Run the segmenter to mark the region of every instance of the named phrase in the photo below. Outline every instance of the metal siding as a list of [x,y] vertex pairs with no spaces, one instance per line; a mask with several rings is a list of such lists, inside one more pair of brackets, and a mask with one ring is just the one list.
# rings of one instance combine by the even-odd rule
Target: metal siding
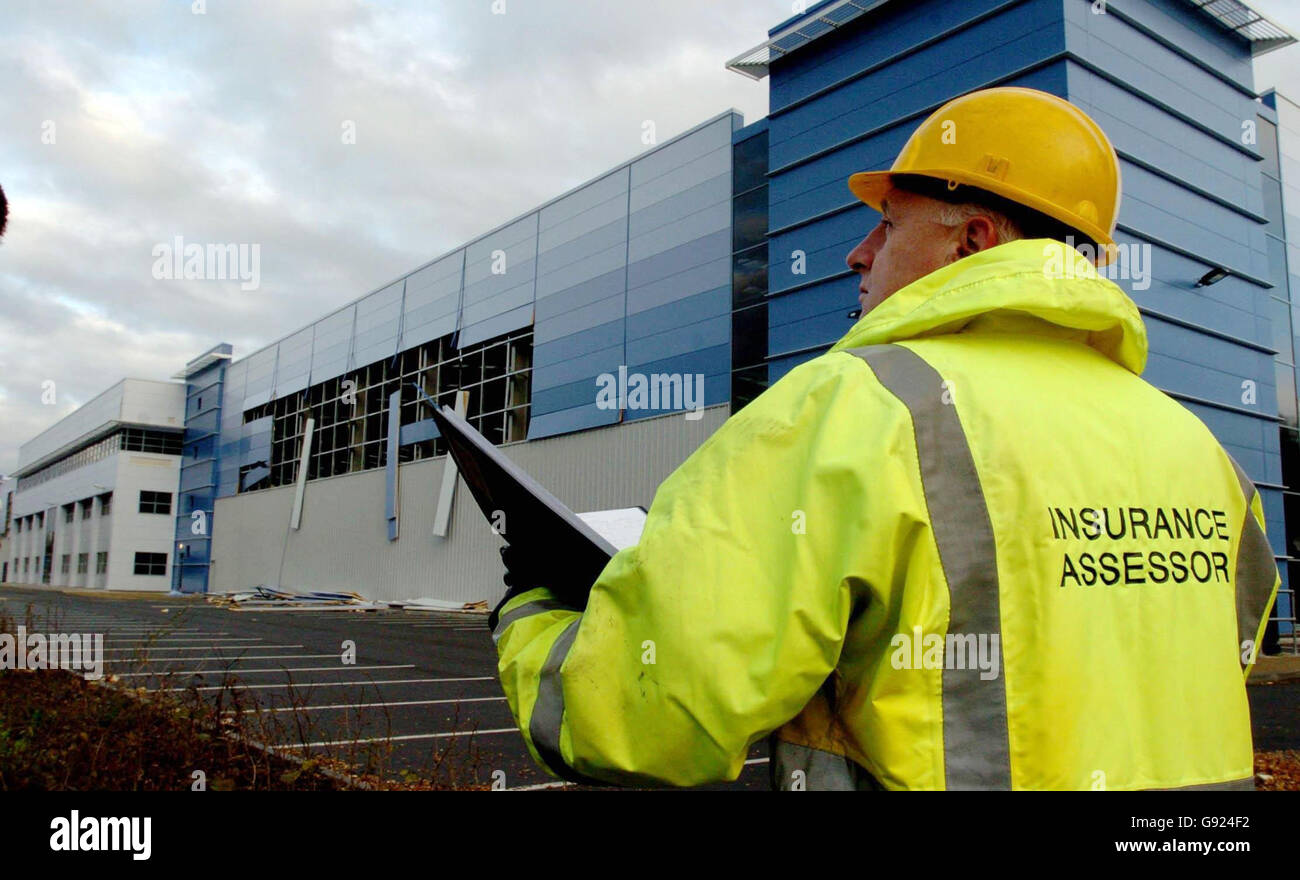
[[[620,338],[617,345],[582,356],[570,358],[560,362],[540,367],[534,367],[533,377],[535,401],[539,393],[555,386],[564,385],[588,377],[594,377],[605,372],[616,372],[619,365],[625,363],[623,358],[624,350],[623,340]],[[593,405],[595,398],[595,386],[593,381],[590,398]]]
[[931,1],[926,3],[892,4],[879,13],[869,15],[835,35],[824,37],[811,48],[779,60],[772,65],[769,94],[770,118],[776,116],[782,109],[827,85],[858,73],[867,67],[904,54],[937,35],[961,30],[968,22],[997,8],[1015,6],[1020,0],[964,0],[960,3]]
[[355,316],[355,306],[351,306],[324,318],[312,325],[313,339],[310,374],[313,384],[338,376],[347,371]]
[[[1194,64],[1186,58],[1130,25],[1117,15],[1079,14],[1080,0],[1063,0],[1070,15],[1066,29],[1066,44],[1071,53],[1107,72],[1111,76],[1210,128],[1229,140],[1236,141],[1240,138],[1242,120],[1254,118],[1253,98]],[[1222,48],[1235,39],[1224,34],[1219,44]],[[1140,7],[1143,3],[1121,4],[1119,8]],[[1241,58],[1249,59],[1249,52],[1243,45]],[[1190,20],[1195,11],[1190,11],[1181,18]],[[1248,74],[1245,85],[1253,93]]]
[[559,317],[577,308],[594,303],[612,296],[621,295],[624,290],[626,271],[622,265],[615,269],[541,298],[535,303],[536,320],[543,323]]
[[[1207,289],[1194,289],[1194,281],[1214,264],[1259,277],[1268,277],[1268,255],[1261,224],[1245,213],[1263,210],[1259,163],[1241,147],[1242,121],[1255,118],[1257,105],[1250,95],[1215,76],[1116,15],[1095,15],[1066,0],[1067,47],[1083,60],[1104,70],[1112,83],[1072,61],[1068,66],[1069,94],[1086,112],[1095,113],[1120,150],[1156,168],[1160,174],[1124,160],[1120,223],[1127,240],[1141,243],[1145,235],[1196,256],[1195,260],[1152,246],[1152,288],[1140,292],[1127,280],[1117,280],[1141,306],[1256,343],[1271,345],[1270,299],[1266,290],[1247,278],[1230,277]],[[1276,449],[1276,382],[1272,355],[1195,330],[1172,325],[1147,315],[1151,351],[1145,377],[1162,388],[1236,408],[1258,410],[1264,418],[1223,409],[1206,419],[1204,406],[1185,403],[1205,421],[1255,481],[1281,482],[1280,457],[1269,452]],[[1195,57],[1215,63],[1249,89],[1249,50],[1236,40],[1161,0],[1121,3],[1121,12],[1142,21]],[[1256,403],[1243,402],[1243,382],[1256,384]],[[1227,207],[1191,189],[1207,190],[1235,207]],[[1193,126],[1165,110],[1162,104],[1196,122]]]
[[724,252],[709,262],[685,269],[660,280],[643,285],[629,293],[628,310],[631,315],[675,301],[683,296],[712,289],[730,283],[732,263],[730,255]]
[[533,349],[533,369],[558,364],[569,358],[581,356],[598,350],[612,347],[620,343],[623,337],[623,323],[620,319],[556,339],[535,345]]
[[686,326],[720,316],[729,316],[731,311],[731,286],[727,284],[697,293],[688,295],[661,306],[637,311],[635,320],[628,323],[627,338],[629,345],[635,340],[679,327]]
[[1175,117],[1163,113],[1160,127],[1151,127],[1150,121],[1154,108],[1146,100],[1078,65],[1069,65],[1070,99],[1096,120],[1111,140],[1116,150],[1245,209],[1259,211],[1257,184],[1252,185],[1258,162],[1236,149],[1226,149],[1223,143],[1201,129]]
[[[1059,2],[1034,2],[1019,6],[964,30],[949,33],[943,40],[915,52],[870,75],[856,79],[772,119],[770,131],[770,163],[775,169],[820,150],[828,149],[867,130],[890,122],[904,112],[929,108],[1027,66],[1048,59],[1065,49]],[[855,112],[829,112],[827,104]]]
[[242,411],[265,402],[271,398],[276,358],[276,347],[272,346],[246,358],[245,399],[238,408]]
[[233,362],[227,367],[223,389],[221,428],[218,449],[218,496],[236,493],[240,461],[240,443],[243,419],[242,402],[245,396],[245,382],[247,370],[247,361]]
[[314,339],[314,326],[309,326],[288,337],[280,342],[276,371],[275,387],[277,396],[281,396],[301,390],[307,386],[311,368]]
[[451,333],[455,330],[461,292],[463,248],[408,276],[403,318],[401,349],[405,350]]
[[[466,253],[466,271],[460,323],[462,331],[457,343],[463,348],[499,334],[532,324],[532,307],[537,277],[537,232],[539,216],[536,212],[468,246]],[[498,266],[504,270],[499,273],[494,271]]]
[[597,427],[614,425],[620,421],[620,412],[616,409],[599,409],[594,405],[595,387],[594,376],[589,386],[592,390],[591,396],[585,404],[567,409],[543,413],[534,413],[530,418],[528,429],[528,440],[534,440]]
[[533,323],[533,307],[531,302],[523,306],[497,315],[467,327],[461,331],[458,341],[461,348],[472,346],[494,337],[526,327]]

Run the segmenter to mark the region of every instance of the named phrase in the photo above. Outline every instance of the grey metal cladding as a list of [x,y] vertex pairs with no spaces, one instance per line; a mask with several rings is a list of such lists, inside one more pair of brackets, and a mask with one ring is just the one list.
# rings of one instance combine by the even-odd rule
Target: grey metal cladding
[[391,335],[396,337],[397,321],[400,316],[403,284],[399,280],[357,302],[356,329],[357,335],[381,326],[391,325]]
[[626,242],[619,242],[610,247],[593,253],[589,256],[574,262],[557,271],[540,274],[538,278],[538,299],[557,291],[562,290],[624,266],[626,261]]
[[543,233],[557,229],[567,222],[583,213],[608,202],[621,200],[625,205],[628,185],[628,172],[626,168],[619,168],[541,209],[540,226]]
[[535,260],[530,256],[512,257],[510,253],[502,252],[503,256],[499,264],[500,272],[481,277],[472,282],[467,281],[462,302],[467,306],[489,301],[503,293],[524,285],[528,287],[531,295],[535,274]]
[[473,303],[467,301],[462,312],[462,326],[467,327],[490,319],[527,305],[531,306],[533,302],[533,279],[531,275],[514,286],[503,290],[489,298],[485,298]]
[[[709,234],[689,239],[671,248],[654,252],[647,256],[631,262],[628,267],[628,286],[630,291],[669,277],[678,275],[684,271],[723,258],[730,258],[729,248],[731,233],[729,228],[722,228]],[[698,292],[694,291],[682,291],[683,296]]]
[[627,204],[626,188],[609,199],[557,224],[549,229],[544,227],[541,231],[539,239],[539,253],[545,253],[612,224],[618,224],[626,228]]
[[724,118],[672,143],[661,146],[633,161],[631,168],[631,185],[635,189],[671,174],[678,174],[694,165],[699,159],[710,155],[723,146],[729,150],[731,145],[731,125],[729,120]]
[[533,362],[534,372],[541,367],[561,363],[569,358],[576,357],[618,345],[624,335],[622,319],[615,320],[556,339],[533,345]]
[[463,327],[458,338],[458,344],[461,349],[472,346],[491,338],[526,327],[532,323],[532,301],[512,310],[495,314],[484,320]]
[[[569,267],[596,253],[615,248],[626,250],[627,232],[626,214],[573,239],[543,252],[538,256],[539,279],[547,276],[556,277],[553,273],[561,273]],[[547,284],[544,288],[539,287],[539,298],[552,292],[552,284]],[[566,276],[561,274],[559,278],[563,281]]]
[[634,241],[640,236],[664,226],[678,224],[685,218],[705,208],[721,204],[731,207],[731,174],[727,171],[654,204],[633,212],[629,224],[629,233]]
[[578,308],[623,292],[626,272],[623,266],[537,300],[536,311],[538,323],[556,318],[573,309]]
[[491,270],[487,268],[492,263],[494,252],[500,250],[509,251],[519,249],[529,252],[529,257],[535,254],[536,230],[538,221],[537,212],[535,211],[506,226],[493,232],[466,246],[466,276],[467,282],[483,277]]
[[632,314],[726,284],[730,280],[731,260],[729,256],[684,271],[628,292],[627,311],[629,318]]
[[[618,345],[583,355],[572,357],[559,362],[534,368],[535,384],[538,388],[548,388],[562,385],[588,378],[593,378],[603,372],[614,372],[623,361],[623,348],[621,340]],[[590,397],[594,403],[596,393],[596,387],[593,380]]]
[[730,255],[730,243],[731,205],[725,202],[704,208],[683,218],[677,223],[666,225],[635,238],[629,243],[629,260],[635,262],[720,231],[725,232],[725,243],[718,253]]
[[584,329],[593,328],[617,319],[621,320],[624,316],[625,300],[623,291],[586,306],[575,309],[553,319],[535,324],[534,335],[534,345],[557,339]]
[[629,365],[638,365],[726,344],[730,339],[731,317],[726,315],[680,327],[637,339],[629,339],[626,344],[626,360]]
[[728,143],[672,172],[633,186],[629,205],[633,212],[638,211],[729,171],[731,166],[731,147]]

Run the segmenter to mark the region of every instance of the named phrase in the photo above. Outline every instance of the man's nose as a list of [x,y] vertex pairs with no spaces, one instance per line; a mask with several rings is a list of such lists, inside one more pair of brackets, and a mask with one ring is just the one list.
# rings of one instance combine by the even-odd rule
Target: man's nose
[[844,260],[854,272],[864,272],[871,267],[872,248],[867,242],[871,238],[868,234],[849,254]]
[[846,263],[851,270],[859,273],[870,269],[874,257],[875,249],[871,242],[871,236],[867,235],[846,257]]

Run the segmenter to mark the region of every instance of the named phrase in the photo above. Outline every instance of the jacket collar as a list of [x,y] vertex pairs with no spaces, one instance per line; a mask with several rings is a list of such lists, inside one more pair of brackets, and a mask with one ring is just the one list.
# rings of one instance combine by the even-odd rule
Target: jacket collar
[[1141,374],[1147,360],[1148,344],[1143,322],[1134,301],[1114,282],[1098,275],[1096,269],[1074,249],[1050,239],[1029,239],[1007,243],[954,262],[904,287],[860,319],[830,351],[953,333],[1025,333],[1082,342],[1134,373]]

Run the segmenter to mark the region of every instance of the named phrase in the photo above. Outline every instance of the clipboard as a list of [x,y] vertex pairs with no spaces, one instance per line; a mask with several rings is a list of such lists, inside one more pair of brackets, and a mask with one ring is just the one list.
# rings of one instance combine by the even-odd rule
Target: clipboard
[[[571,574],[554,588],[558,598],[579,608],[585,607],[590,589],[619,547],[568,507],[492,444],[450,407],[438,407],[419,386],[412,383],[431,406],[435,423],[471,493],[484,515],[505,541],[526,553],[546,556]],[[645,508],[633,508],[618,513],[640,512],[644,523]],[[621,533],[628,535],[628,525],[624,516]],[[496,527],[504,514],[504,529]],[[618,543],[628,546],[625,538]]]

